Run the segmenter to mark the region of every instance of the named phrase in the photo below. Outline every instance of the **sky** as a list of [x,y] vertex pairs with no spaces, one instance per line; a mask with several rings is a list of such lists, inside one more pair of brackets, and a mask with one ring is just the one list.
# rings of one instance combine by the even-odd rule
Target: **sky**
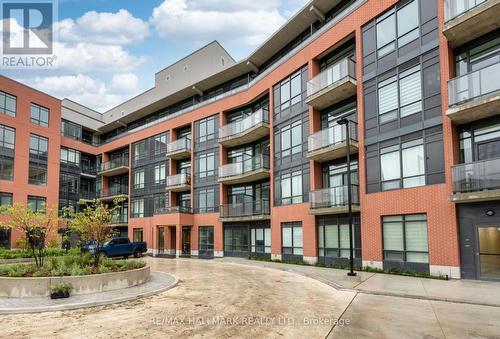
[[58,58],[58,68],[48,70],[0,70],[0,73],[61,99],[68,98],[101,112],[105,111],[154,86],[154,74],[162,69],[216,39],[238,61],[246,57],[302,7],[306,4],[309,0],[58,0],[58,20],[54,25],[58,38],[54,45],[54,51]]

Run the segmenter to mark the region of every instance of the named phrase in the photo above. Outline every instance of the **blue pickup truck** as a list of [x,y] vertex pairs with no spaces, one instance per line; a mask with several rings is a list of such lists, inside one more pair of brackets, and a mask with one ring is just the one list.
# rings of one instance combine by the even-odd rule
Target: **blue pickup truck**
[[147,242],[130,242],[129,238],[125,237],[116,237],[105,243],[100,251],[108,257],[122,257],[127,258],[132,255],[136,258],[142,257],[143,253],[147,252]]

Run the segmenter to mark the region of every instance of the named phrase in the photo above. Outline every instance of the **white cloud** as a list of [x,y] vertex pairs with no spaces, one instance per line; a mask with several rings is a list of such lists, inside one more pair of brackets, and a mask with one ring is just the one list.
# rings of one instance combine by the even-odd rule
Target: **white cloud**
[[229,0],[227,7],[225,2],[221,6],[220,1],[208,0],[201,0],[200,4],[197,0],[165,0],[162,4],[154,9],[150,22],[161,37],[170,40],[197,42],[206,42],[216,39],[225,42],[239,41],[237,43],[255,46],[262,42],[286,21],[276,7],[276,1],[270,1],[270,4],[265,1],[244,2],[233,0]]
[[115,13],[89,11],[75,20],[71,19],[65,19],[54,24],[54,27],[61,42],[82,42],[98,44],[105,44],[122,45],[142,41],[149,35],[149,24],[141,19],[135,17],[126,10],[122,9]]
[[77,75],[56,76],[48,77],[40,77],[28,79],[20,79],[22,82],[30,85],[37,89],[50,94],[59,98],[68,98],[84,105],[102,112],[107,110],[119,104],[133,96],[139,91],[137,87],[138,79],[134,74],[115,74],[109,86],[105,83],[101,81],[82,74]]

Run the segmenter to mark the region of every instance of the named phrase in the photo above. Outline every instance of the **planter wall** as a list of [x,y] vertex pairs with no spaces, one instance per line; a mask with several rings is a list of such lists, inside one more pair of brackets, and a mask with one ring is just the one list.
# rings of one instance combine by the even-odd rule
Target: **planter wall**
[[50,296],[50,286],[63,283],[70,283],[73,287],[72,295],[87,294],[121,289],[139,285],[147,282],[150,278],[150,267],[146,266],[139,269],[121,272],[82,276],[66,277],[19,278],[0,277],[0,297],[22,298]]

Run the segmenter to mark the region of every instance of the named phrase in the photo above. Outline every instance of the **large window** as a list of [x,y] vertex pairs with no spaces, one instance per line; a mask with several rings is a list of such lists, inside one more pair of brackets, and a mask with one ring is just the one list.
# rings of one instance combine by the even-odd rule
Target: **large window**
[[77,140],[81,140],[82,138],[82,127],[79,125],[72,122],[66,120],[62,120],[61,127],[61,134],[64,136],[72,138]]
[[251,253],[260,253],[271,254],[271,229],[268,227],[250,227],[251,249]]
[[399,117],[405,117],[422,111],[422,94],[421,71],[420,64],[402,72],[398,75],[382,81],[378,85],[378,103],[380,122],[383,123],[397,119],[399,107]]
[[290,173],[282,174],[281,179],[281,204],[283,205],[299,203],[303,202],[302,177],[302,171],[298,170]]
[[166,153],[168,141],[168,133],[164,133],[154,137],[154,151],[156,156],[162,154]]
[[47,184],[47,165],[45,164],[41,164],[34,162],[30,161],[29,164],[28,183],[32,185],[37,185],[42,186]]
[[[339,224],[327,224],[318,226],[318,248],[319,252],[318,255],[323,257],[346,258],[350,258],[349,233],[349,223],[341,223]],[[353,237],[352,246],[355,251],[352,252],[355,258],[360,251],[360,248],[356,249],[355,242],[356,236],[355,225],[352,226]]]
[[302,101],[302,86],[301,71],[297,72],[290,77],[284,80],[280,84],[280,97],[281,109],[285,109],[298,103]]
[[293,222],[289,223],[282,223],[282,254],[299,255],[303,255],[303,247],[302,226],[302,222]]
[[0,248],[5,248],[9,249],[11,246],[11,230],[8,228],[1,228],[0,226]]
[[134,157],[134,162],[136,162],[140,160],[145,158],[147,154],[146,140],[142,140],[133,144],[134,153],[133,151]]
[[136,170],[134,176],[134,184],[133,188],[136,189],[143,189],[145,186],[145,170],[143,169],[139,169],[141,170]]
[[0,206],[12,206],[13,202],[13,195],[12,193],[8,193],[0,192]]
[[49,110],[46,108],[35,104],[31,104],[31,122],[45,127],[48,127],[49,123]]
[[133,231],[133,242],[142,242],[143,240],[143,229],[141,228],[134,228]]
[[412,140],[401,145],[395,145],[381,149],[381,154],[380,158],[381,166],[382,190],[386,190],[416,187],[425,185],[425,159],[423,141],[422,139]]
[[198,205],[197,212],[200,213],[204,213],[213,212],[216,210],[215,207],[215,191],[212,187],[211,189],[203,189],[198,191]]
[[62,163],[72,164],[73,165],[80,166],[80,152],[76,150],[63,147],[62,146],[60,153],[60,159]]
[[0,91],[0,113],[3,113],[10,116],[15,117],[16,115],[17,98],[14,96],[9,94],[2,91]]
[[48,139],[44,137],[32,134],[30,136],[30,144],[29,148],[30,158],[34,157],[37,158],[46,158],[48,153]]
[[46,198],[44,197],[32,196],[28,196],[28,208],[36,212],[45,213],[46,207]]
[[201,178],[207,177],[216,175],[215,174],[215,153],[211,152],[213,153],[208,153],[199,155],[198,158],[198,164],[197,169],[198,173],[198,177]]
[[0,125],[0,148],[4,148],[14,150],[15,140],[15,129],[2,125]]
[[165,184],[166,180],[166,164],[159,164],[154,166],[154,181],[155,185],[158,185]]
[[160,212],[164,210],[167,207],[168,203],[168,194],[164,193],[159,193],[161,194],[155,194],[153,197],[154,212],[155,214]]
[[383,246],[384,260],[395,261],[401,261],[419,263],[429,263],[428,250],[428,242],[427,219],[426,214],[417,214],[419,215],[387,216],[382,218],[383,236]]
[[134,218],[140,218],[144,217],[144,199],[140,198],[142,199],[136,199],[132,201],[132,206],[131,217]]
[[396,10],[392,10],[377,19],[377,24],[376,28],[377,32],[377,44],[378,56],[381,57],[393,51],[397,48],[401,47],[418,38],[419,36],[419,15],[418,0],[414,0],[408,4]]
[[2,125],[0,125],[0,180],[5,180],[12,181],[14,172],[14,158],[15,136],[15,129]]
[[300,120],[286,126],[281,129],[281,157],[289,156],[290,155],[300,153],[302,152],[303,143],[302,136],[302,121]]
[[215,138],[215,116],[213,116],[199,121],[199,133],[198,140],[196,140],[200,143],[205,142],[209,140],[211,140]]

